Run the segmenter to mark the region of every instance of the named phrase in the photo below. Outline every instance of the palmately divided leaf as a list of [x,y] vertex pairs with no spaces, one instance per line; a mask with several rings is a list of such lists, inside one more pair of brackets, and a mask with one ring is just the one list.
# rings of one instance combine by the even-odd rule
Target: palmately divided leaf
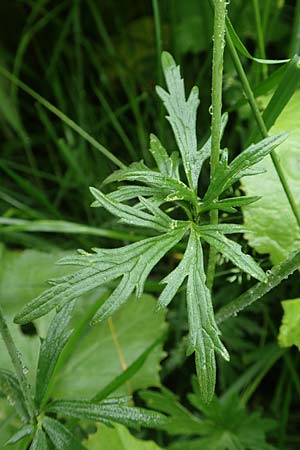
[[58,359],[72,332],[73,331],[67,329],[69,323],[71,319],[71,315],[74,305],[74,301],[64,306],[55,316],[50,325],[48,331],[46,338],[42,341],[40,349],[37,372],[35,400],[39,406],[41,404],[47,391],[49,384],[54,372]]
[[98,422],[103,422],[107,424],[111,421],[117,422],[129,426],[138,426],[153,427],[162,423],[167,419],[163,415],[155,411],[147,410],[142,408],[126,406],[121,405],[117,402],[104,403],[94,403],[87,400],[60,400],[54,402],[47,407],[48,412],[57,413],[62,415],[79,419],[85,419]]
[[265,138],[258,143],[250,146],[236,157],[228,167],[226,152],[223,152],[223,157],[220,162],[218,167],[205,195],[203,201],[208,204],[212,202],[223,192],[239,179],[244,176],[256,174],[258,172],[251,168],[260,161],[287,138],[288,134],[285,132]]
[[226,257],[242,270],[260,281],[266,281],[267,277],[265,273],[250,255],[243,253],[240,245],[234,241],[230,240],[218,231],[214,232],[209,232],[202,228],[200,232],[201,237],[207,242],[218,250],[222,254]]
[[206,402],[210,401],[214,393],[216,374],[215,351],[219,352],[228,361],[229,356],[219,337],[220,332],[216,324],[209,290],[206,286],[206,281],[203,263],[203,257],[200,237],[192,226],[187,247],[183,258],[179,264],[163,281],[166,285],[159,298],[159,306],[166,306],[173,298],[187,276],[187,302],[189,329],[189,353],[195,352],[196,365],[202,398]]
[[57,450],[86,450],[86,447],[82,445],[76,437],[62,424],[56,420],[45,415],[42,420],[42,425],[51,441],[54,445]]
[[95,249],[95,253],[91,254],[85,252],[75,256],[67,257],[60,261],[61,264],[73,264],[81,266],[79,270],[69,275],[51,281],[52,286],[31,302],[14,318],[16,323],[26,323],[35,319],[55,308],[59,308],[95,288],[121,277],[123,279],[93,319],[98,321],[110,316],[114,312],[126,301],[136,287],[139,297],[142,293],[144,281],[152,269],[167,252],[182,239],[185,233],[185,225],[161,235],[153,237],[116,249]]

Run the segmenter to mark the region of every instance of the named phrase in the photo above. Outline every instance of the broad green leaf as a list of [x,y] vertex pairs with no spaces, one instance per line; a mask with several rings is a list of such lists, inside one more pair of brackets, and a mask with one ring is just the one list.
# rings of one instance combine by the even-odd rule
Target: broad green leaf
[[48,450],[49,446],[48,448],[47,438],[44,432],[41,428],[38,428],[33,440],[33,441],[29,449],[30,450]]
[[42,341],[40,349],[38,365],[37,369],[36,388],[35,398],[37,405],[41,404],[45,396],[55,369],[56,364],[60,355],[72,332],[71,330],[67,329],[69,323],[71,319],[71,316],[74,304],[69,303],[58,312],[54,317],[49,327],[46,338]]
[[45,415],[42,420],[42,425],[51,441],[54,445],[57,450],[83,450],[87,448],[81,444],[78,440],[66,427],[56,420]]
[[30,417],[28,413],[27,409],[22,392],[20,388],[18,380],[16,376],[10,371],[0,368],[0,392],[4,394],[10,404],[14,406],[15,410],[23,422],[28,422]]
[[122,277],[117,287],[95,316],[94,322],[101,320],[110,316],[126,301],[136,288],[138,296],[142,295],[144,282],[153,268],[168,251],[181,240],[185,232],[185,228],[181,227],[166,234],[143,240],[133,244],[116,249],[96,249],[96,253],[92,254],[84,252],[77,256],[66,258],[60,263],[79,265],[83,266],[79,271],[55,280],[50,280],[53,286],[28,304],[15,318],[16,323],[27,323],[45,314],[56,307],[61,306],[102,285]]
[[196,125],[196,120],[197,110],[200,102],[198,96],[198,87],[193,87],[187,100],[186,99],[183,80],[180,74],[180,68],[176,64],[172,56],[168,52],[163,52],[162,57],[162,65],[168,90],[167,91],[158,86],[157,93],[163,102],[167,110],[168,114],[167,118],[171,125],[182,158],[183,164],[189,185],[192,189],[196,191],[200,172],[200,166],[198,158],[199,154],[197,148]]
[[124,406],[115,402],[111,401],[100,403],[95,403],[84,400],[57,400],[49,405],[47,408],[48,412],[60,414],[64,416],[71,417],[78,419],[84,419],[97,422],[103,422],[107,424],[111,421],[117,422],[129,426],[135,426],[154,427],[163,423],[167,419],[163,415],[157,412],[137,407]]
[[256,164],[267,156],[272,150],[283,142],[287,137],[287,133],[281,133],[276,135],[268,137],[260,141],[259,143],[251,145],[241,153],[228,165],[227,162],[227,153],[225,152],[213,177],[203,200],[206,203],[210,204],[223,192],[242,177],[245,176],[257,173],[257,168]]
[[253,277],[261,281],[266,281],[267,279],[266,275],[264,272],[251,256],[242,252],[241,246],[236,242],[228,239],[224,235],[217,231],[213,232],[209,232],[202,228],[202,230],[198,228],[200,232],[200,236],[208,243],[213,246],[221,253],[231,261],[238,267],[245,272],[249,274]]
[[18,442],[27,436],[29,436],[33,434],[34,430],[34,426],[30,424],[29,425],[25,425],[14,434],[6,443],[6,445],[10,445],[14,444]]
[[114,427],[108,427],[103,424],[99,424],[97,428],[97,432],[89,437],[85,444],[88,450],[162,450],[157,444],[152,441],[146,441],[138,439],[130,434],[129,430],[125,427],[118,424],[114,424]]
[[281,302],[284,312],[278,338],[279,344],[282,347],[290,347],[296,345],[300,351],[300,299],[294,299],[292,300],[286,300]]
[[[270,157],[267,157],[256,166],[260,170],[264,170],[265,174],[246,178],[242,180],[242,187],[247,195],[260,195],[261,199],[254,204],[243,208],[244,222],[249,231],[245,236],[251,246],[260,253],[269,253],[274,264],[278,264],[297,248],[300,237],[299,229]],[[299,126],[300,116],[300,91],[297,91],[292,98],[271,129],[271,133],[277,133],[285,130],[289,132],[289,138],[279,146],[276,152],[280,159],[281,166],[297,204],[300,209],[300,180],[299,176],[300,166],[300,130]]]
[[163,342],[163,336],[154,341],[133,363],[125,369],[123,373],[119,375],[94,396],[93,395],[92,401],[99,402],[109,396],[113,392],[125,383],[125,382],[129,380],[142,368],[148,357],[157,345]]
[[[114,380],[125,373],[126,368],[130,367],[158,337],[166,331],[166,325],[164,321],[165,311],[155,312],[156,300],[148,295],[144,295],[139,301],[134,297],[116,313],[112,319],[92,327],[87,327],[76,345],[76,349],[56,376],[56,382],[53,392],[53,398],[92,398]],[[161,343],[153,349],[140,369],[130,380],[118,387],[114,395],[122,395],[130,393],[137,389],[160,385],[159,373],[161,360],[164,354]],[[81,319],[87,308],[86,303],[80,302],[74,312],[74,324]]]

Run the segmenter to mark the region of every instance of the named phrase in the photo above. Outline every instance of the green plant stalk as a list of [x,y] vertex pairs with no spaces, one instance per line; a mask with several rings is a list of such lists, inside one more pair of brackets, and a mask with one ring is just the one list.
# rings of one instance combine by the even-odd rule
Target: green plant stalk
[[[259,6],[259,1],[257,0],[253,0],[253,5],[255,17],[257,33],[258,40],[258,44],[260,56],[262,59],[266,59],[265,46],[264,38],[263,29],[260,11]],[[265,63],[263,66],[262,64],[262,70],[263,78],[266,79],[268,75],[268,71],[267,66]]]
[[292,58],[295,54],[299,55],[300,49],[300,0],[297,0],[295,8],[294,16],[294,20],[292,37],[290,47],[290,51],[289,53]]
[[[249,103],[254,117],[261,134],[263,138],[268,137],[268,131],[264,121],[258,107],[255,97],[248,80],[235,47],[229,34],[227,32],[226,37],[227,44],[234,64],[244,90],[244,92]],[[276,170],[285,193],[298,225],[300,228],[300,212],[298,208],[283,171],[280,164],[280,160],[274,150],[271,154],[272,161]]]
[[47,109],[61,120],[80,136],[88,142],[105,156],[117,166],[120,168],[124,168],[125,164],[114,155],[75,122],[67,116],[61,111],[52,104],[45,99],[27,85],[17,78],[4,68],[0,66],[0,74],[9,80],[37,101]]
[[300,267],[300,251],[298,251],[293,253],[280,264],[273,266],[268,275],[267,282],[258,282],[234,300],[220,309],[216,315],[216,321],[218,325],[230,317],[235,316],[241,311],[262,297],[278,285],[285,279],[287,278]]
[[0,307],[0,333],[2,337],[10,357],[16,373],[19,382],[20,388],[23,394],[24,400],[26,404],[27,410],[32,421],[34,420],[35,414],[35,408],[34,404],[26,377],[25,373],[24,365],[22,361],[21,356],[19,352],[16,347],[4,317]]
[[[160,12],[158,0],[152,0],[152,5],[154,21],[155,33],[156,42],[157,60],[157,73],[159,85],[162,86],[163,82],[163,75],[161,67],[162,42]],[[159,125],[160,135],[163,141],[164,137],[164,130],[163,119],[164,114],[163,107],[162,103],[160,103],[159,110]]]
[[[219,163],[221,132],[222,97],[223,65],[223,61],[225,42],[225,29],[226,7],[226,0],[215,0],[214,21],[214,36],[212,70],[212,112],[211,137],[210,176],[213,177],[217,168]],[[214,279],[216,258],[217,252],[215,248],[211,246],[209,252],[209,257],[207,273],[207,285],[210,290],[212,288]],[[210,215],[210,224],[218,224],[218,210],[213,210]]]

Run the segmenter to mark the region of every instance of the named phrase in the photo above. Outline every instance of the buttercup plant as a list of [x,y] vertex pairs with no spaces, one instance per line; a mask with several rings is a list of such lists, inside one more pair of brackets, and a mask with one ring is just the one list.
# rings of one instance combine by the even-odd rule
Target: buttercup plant
[[[220,338],[220,332],[215,320],[210,290],[207,288],[202,246],[207,243],[242,270],[263,283],[267,278],[264,272],[250,255],[243,253],[239,244],[225,236],[246,231],[243,225],[208,223],[207,213],[218,210],[232,213],[238,207],[254,202],[258,197],[241,197],[219,198],[223,193],[242,177],[258,173],[254,166],[286,138],[285,133],[268,137],[250,146],[229,163],[227,149],[222,150],[220,161],[215,169],[206,192],[201,199],[198,191],[200,175],[203,163],[211,154],[211,137],[200,149],[197,142],[196,123],[197,110],[199,105],[198,88],[193,87],[187,99],[179,68],[170,54],[165,51],[162,55],[162,66],[168,90],[158,87],[157,92],[168,113],[167,118],[172,128],[179,152],[174,152],[170,155],[156,136],[150,136],[150,150],[157,167],[153,169],[140,162],[118,170],[106,179],[105,183],[128,182],[107,195],[92,186],[91,193],[95,199],[93,206],[102,207],[128,225],[147,228],[156,234],[148,238],[119,248],[95,248],[92,253],[80,250],[78,254],[61,259],[58,263],[81,267],[72,274],[50,281],[51,287],[27,305],[15,318],[15,323],[24,324],[42,316],[55,308],[59,311],[87,292],[113,280],[119,280],[117,286],[95,315],[92,322],[96,323],[105,320],[124,304],[135,290],[137,297],[141,297],[147,277],[159,261],[181,241],[187,242],[183,257],[178,266],[160,282],[165,285],[158,299],[158,308],[167,307],[186,280],[186,299],[189,325],[188,354],[194,353],[201,397],[204,402],[210,402],[214,394],[216,378],[216,366],[215,353],[220,354],[225,360],[229,360],[229,355]],[[223,116],[220,131],[224,129],[227,117]],[[177,218],[179,208],[183,214]]]

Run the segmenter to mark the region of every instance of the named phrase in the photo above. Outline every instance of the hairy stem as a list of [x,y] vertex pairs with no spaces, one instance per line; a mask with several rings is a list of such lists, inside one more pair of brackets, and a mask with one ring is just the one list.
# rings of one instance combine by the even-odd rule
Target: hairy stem
[[26,404],[27,410],[31,419],[33,420],[35,416],[35,408],[33,400],[31,395],[29,386],[25,374],[26,370],[24,365],[22,361],[21,355],[17,349],[14,342],[0,307],[0,333],[2,337],[10,357],[15,370],[24,399]]
[[219,325],[223,321],[232,316],[236,316],[238,312],[249,306],[282,282],[283,280],[287,278],[300,267],[300,251],[298,251],[293,253],[281,263],[273,267],[268,275],[267,282],[259,282],[231,302],[220,309],[216,315],[216,320]]
[[[214,21],[214,25],[212,73],[212,118],[211,133],[212,137],[211,144],[211,154],[210,158],[211,174],[210,173],[212,179],[218,166],[219,162],[220,149],[221,131],[222,96],[223,64],[223,60],[225,41],[225,29],[226,7],[226,0],[215,0]],[[211,289],[213,285],[216,257],[217,252],[215,248],[211,246],[209,253],[209,258],[207,274],[207,286]],[[212,210],[210,216],[210,220],[211,224],[218,224],[218,210]]]
[[[244,92],[249,103],[254,117],[261,134],[263,138],[268,137],[268,131],[264,121],[258,107],[254,94],[251,88],[247,77],[244,70],[237,52],[230,36],[228,32],[226,35],[227,45],[243,88]],[[276,170],[283,188],[298,225],[300,228],[300,212],[298,208],[284,173],[281,167],[279,158],[273,150],[271,154],[272,161]]]

